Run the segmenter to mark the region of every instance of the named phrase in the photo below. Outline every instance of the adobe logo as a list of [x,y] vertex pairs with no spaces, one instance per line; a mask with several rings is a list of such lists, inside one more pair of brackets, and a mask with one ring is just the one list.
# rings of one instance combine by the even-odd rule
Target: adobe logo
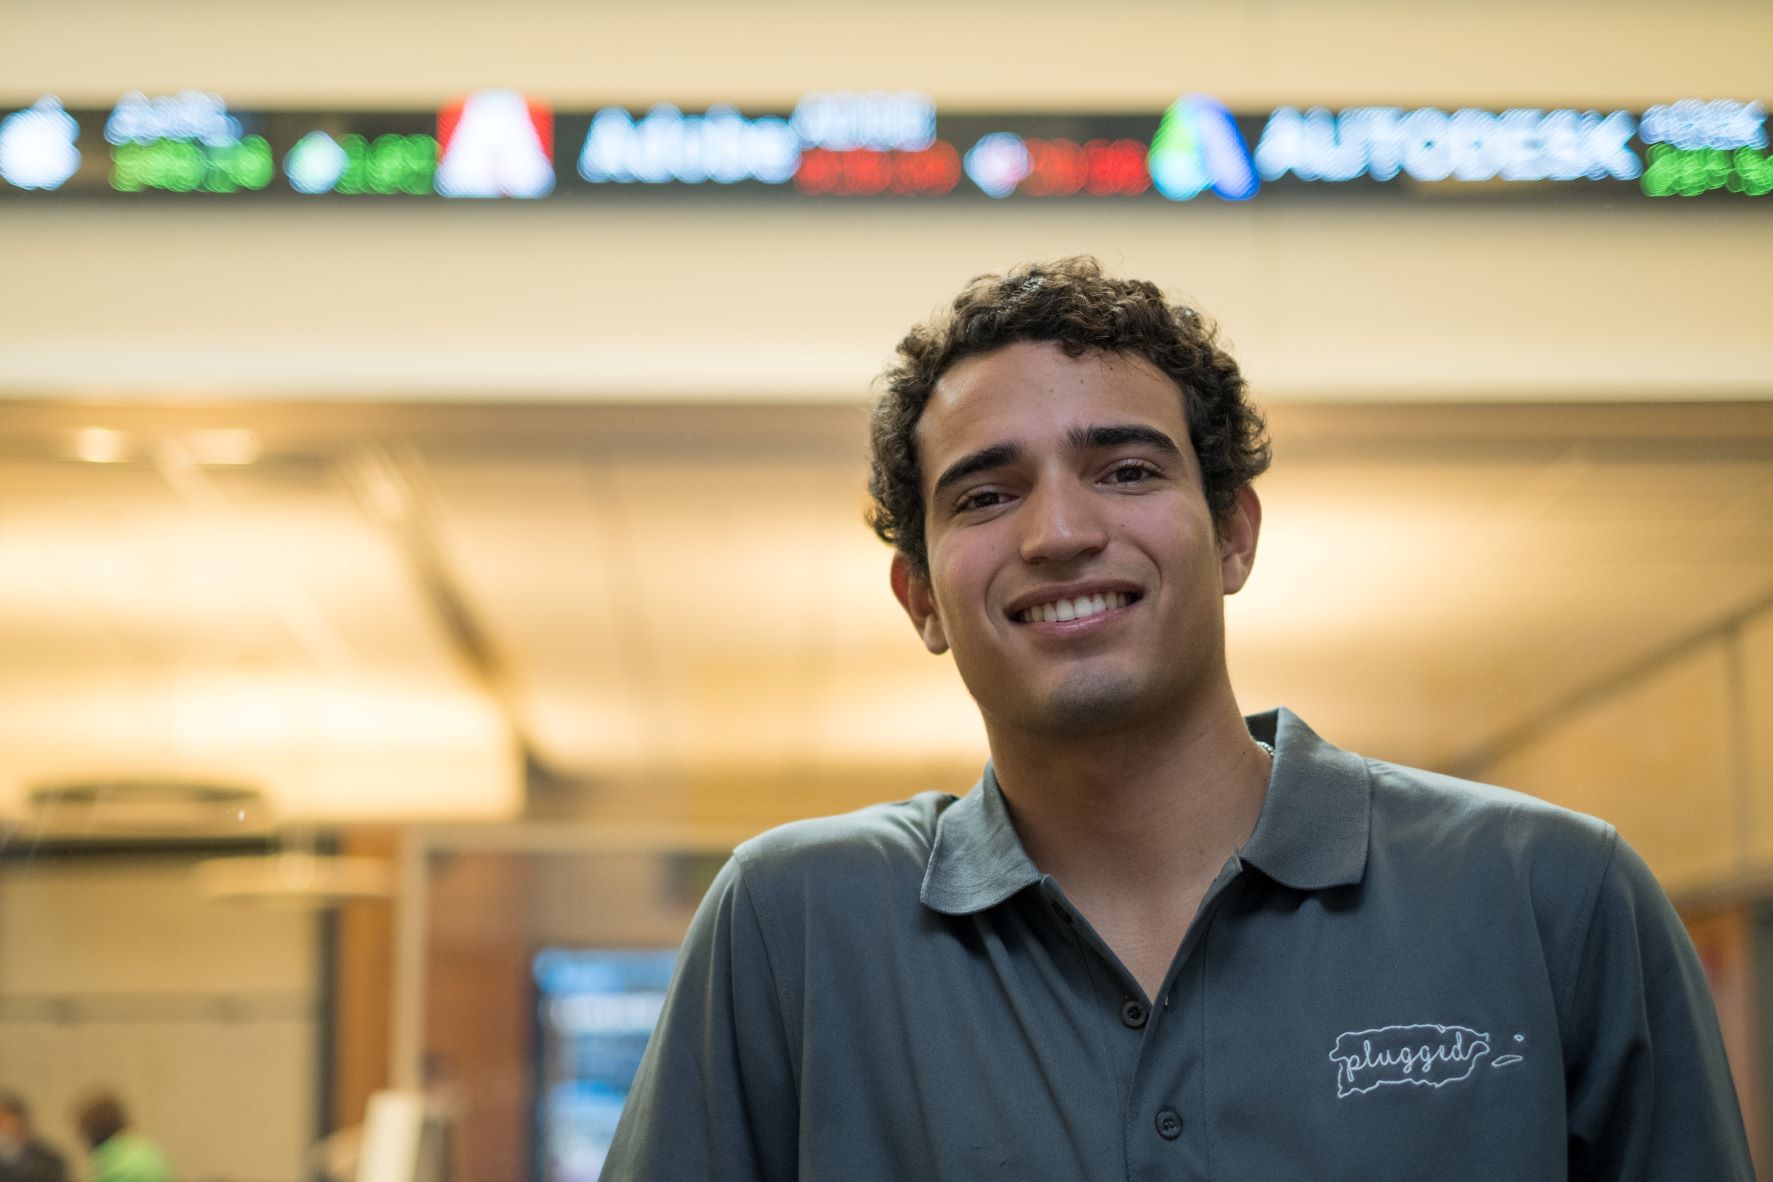
[[491,197],[540,198],[552,192],[555,181],[553,161],[553,117],[550,108],[513,90],[487,90],[474,93],[438,112],[439,161],[434,180],[436,191],[446,197]]

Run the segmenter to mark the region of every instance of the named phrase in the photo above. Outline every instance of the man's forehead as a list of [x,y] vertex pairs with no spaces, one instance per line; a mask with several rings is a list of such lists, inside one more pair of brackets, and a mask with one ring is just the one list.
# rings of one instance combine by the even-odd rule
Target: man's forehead
[[970,356],[954,364],[937,380],[913,434],[925,468],[935,462],[937,453],[950,454],[999,443],[1023,443],[1026,437],[1075,435],[1077,428],[1135,421],[1147,422],[1172,434],[1187,434],[1182,394],[1175,381],[1137,354],[1090,351],[1073,358],[1054,342],[1020,342],[987,353]]
[[1175,390],[1175,382],[1144,355],[1134,352],[1089,348],[1073,353],[1060,341],[1022,340],[963,357],[950,364],[934,381],[931,401],[957,398],[983,387],[990,388],[1007,382],[1022,383],[1035,376],[1061,386],[1103,376],[1111,380],[1161,384]]

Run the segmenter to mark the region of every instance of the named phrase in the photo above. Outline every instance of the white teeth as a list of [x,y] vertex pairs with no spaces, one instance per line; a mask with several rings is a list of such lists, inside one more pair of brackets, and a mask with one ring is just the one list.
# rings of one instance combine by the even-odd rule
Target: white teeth
[[1086,618],[1103,612],[1128,606],[1132,598],[1127,593],[1110,592],[1078,597],[1070,600],[1060,600],[1026,609],[1018,614],[1018,619],[1024,623],[1069,621]]

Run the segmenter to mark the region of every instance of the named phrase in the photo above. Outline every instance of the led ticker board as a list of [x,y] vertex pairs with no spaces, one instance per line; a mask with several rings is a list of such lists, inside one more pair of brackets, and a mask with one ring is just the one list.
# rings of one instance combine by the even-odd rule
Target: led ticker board
[[188,91],[165,96],[127,95],[109,110],[68,110],[52,95],[0,116],[0,195],[39,201],[84,195],[133,200],[191,199],[333,201],[509,199],[558,201],[785,200],[1147,201],[1179,205],[1324,199],[1407,200],[1429,191],[1486,199],[1505,194],[1561,200],[1698,197],[1737,201],[1773,193],[1764,102],[1732,99],[1682,99],[1644,109],[1509,109],[1285,106],[1265,113],[1235,113],[1210,95],[1183,95],[1162,111],[1108,115],[943,113],[918,93],[823,92],[806,95],[789,111],[745,111],[727,104],[692,110],[670,104],[563,111],[515,91],[476,91],[429,112],[235,111],[216,95]]

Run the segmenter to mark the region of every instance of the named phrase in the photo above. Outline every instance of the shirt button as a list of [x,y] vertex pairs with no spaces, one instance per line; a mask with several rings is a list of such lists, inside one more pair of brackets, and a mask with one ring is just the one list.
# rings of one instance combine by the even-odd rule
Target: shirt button
[[1180,1137],[1183,1127],[1183,1122],[1181,1116],[1173,1110],[1165,1108],[1157,1113],[1155,1123],[1156,1130],[1160,1136],[1167,1140],[1174,1140]]
[[1133,1029],[1141,1028],[1146,1022],[1148,1015],[1147,1007],[1142,1003],[1136,1000],[1127,1000],[1121,1008],[1121,1019],[1126,1026]]

